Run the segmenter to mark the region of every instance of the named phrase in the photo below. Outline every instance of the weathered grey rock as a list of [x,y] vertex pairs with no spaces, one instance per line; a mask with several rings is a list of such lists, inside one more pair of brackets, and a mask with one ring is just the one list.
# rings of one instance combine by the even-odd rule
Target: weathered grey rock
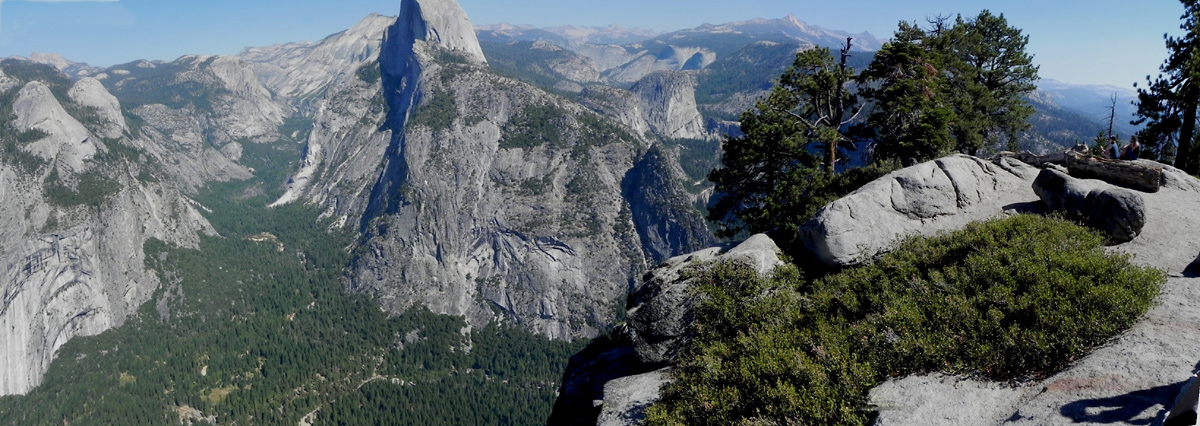
[[385,31],[395,22],[395,17],[371,14],[345,32],[336,34],[314,43],[293,43],[244,49],[238,56],[252,65],[259,77],[267,87],[284,97],[298,107],[304,107],[321,99],[314,95],[331,84],[341,84],[357,78],[357,71],[364,65],[375,66]]
[[[373,295],[386,309],[397,312],[422,304],[435,312],[466,316],[473,326],[508,318],[542,335],[567,339],[591,336],[615,318],[611,305],[625,296],[632,281],[647,268],[640,234],[650,225],[680,241],[700,240],[708,231],[702,227],[689,228],[667,221],[636,223],[621,184],[651,145],[639,134],[612,131],[618,124],[593,128],[596,116],[581,105],[491,72],[482,60],[443,60],[449,55],[469,55],[475,47],[447,42],[445,36],[470,23],[461,11],[436,17],[426,2],[407,1],[379,50],[381,77],[375,82],[356,78],[330,84],[322,90],[329,95],[311,104],[316,113],[301,167],[292,177],[285,194],[273,204],[307,201],[321,206],[337,226],[360,232],[364,243],[345,283],[348,288]],[[514,125],[528,112],[550,112],[558,133],[552,140],[527,146],[510,146]],[[422,108],[443,107],[432,121]],[[664,192],[679,190],[677,182],[667,182]],[[704,223],[697,212],[685,223]]]
[[402,35],[403,39],[396,41],[400,44],[409,44],[413,41],[420,40],[447,50],[463,54],[467,60],[482,64],[487,62],[480,46],[473,26],[460,6],[453,0],[404,0],[401,6],[400,16],[397,21],[401,26],[396,34]]
[[691,75],[681,72],[662,71],[649,74],[638,81],[631,90],[639,96],[646,121],[655,134],[674,139],[705,139],[711,136],[706,133],[704,120],[697,107],[695,96],[695,81]]
[[[974,425],[1161,424],[1170,406],[1196,368],[1200,351],[1200,279],[1179,274],[1196,259],[1200,248],[1200,228],[1182,225],[1200,220],[1200,181],[1168,165],[1164,170],[1164,184],[1158,193],[1143,195],[1148,220],[1135,240],[1107,248],[1113,252],[1131,254],[1134,262],[1162,269],[1172,274],[1152,308],[1132,329],[1110,341],[1062,372],[1046,380],[1008,389],[962,377],[929,379],[920,377],[890,382],[873,394],[872,402],[880,407],[880,424],[901,425]],[[965,398],[960,395],[975,393],[973,389],[988,389],[986,398]],[[1007,414],[997,409],[1013,402],[1018,401]]]
[[93,108],[101,122],[95,131],[97,135],[105,138],[114,139],[121,137],[129,129],[119,103],[116,97],[109,93],[99,81],[94,78],[86,77],[76,82],[68,93],[73,101],[83,106]]
[[602,404],[602,409],[596,424],[600,426],[621,426],[639,424],[644,420],[646,415],[645,410],[661,398],[661,388],[671,382],[672,367],[662,369],[647,373],[619,378],[608,382],[604,387],[604,398]]
[[1040,389],[1034,386],[1011,386],[1007,384],[981,381],[935,373],[936,374],[916,375],[888,380],[870,391],[868,397],[871,407],[879,412],[874,426],[918,425],[975,425],[996,424],[1010,416],[1018,406],[1038,393]]
[[[654,370],[640,362],[635,352],[623,333],[617,333],[617,338],[595,340],[581,352],[572,356],[563,376],[554,407],[548,420],[548,425],[576,425],[595,424],[601,413],[605,396],[605,385],[614,379],[646,373]],[[619,326],[617,331],[625,329]]]
[[691,325],[694,320],[695,295],[691,291],[695,272],[709,267],[718,262],[736,262],[751,268],[760,274],[768,274],[783,261],[779,260],[780,249],[766,234],[758,234],[726,251],[726,247],[714,247],[675,257],[647,273],[642,282],[629,296],[628,324],[633,345],[641,361],[655,366],[674,362],[679,352],[685,348],[691,337]]
[[17,119],[11,124],[19,131],[38,130],[44,132],[46,136],[21,148],[47,161],[57,162],[66,166],[66,172],[81,172],[85,170],[85,162],[95,156],[101,145],[77,119],[69,115],[47,86],[39,81],[31,81],[21,89],[12,107]]
[[1059,171],[1046,169],[1040,172],[1033,184],[1033,190],[1051,210],[1064,212],[1070,217],[1077,218],[1087,225],[1103,232],[1114,242],[1128,242],[1138,236],[1146,221],[1146,214],[1143,199],[1139,193],[1126,189],[1113,186],[1102,181],[1077,179]]
[[580,98],[582,104],[600,113],[614,118],[639,133],[649,132],[661,137],[671,139],[709,139],[714,137],[707,129],[703,116],[699,112],[695,97],[695,80],[690,74],[674,71],[661,71],[649,74],[640,80],[628,91],[605,86],[595,86],[584,89]]
[[824,264],[839,267],[860,264],[888,251],[902,238],[913,235],[929,236],[942,232],[961,228],[969,223],[988,219],[1014,211],[1029,210],[1037,199],[1029,187],[1039,170],[1015,160],[1002,158],[993,163],[977,158],[960,154],[946,157],[896,171],[866,185],[853,193],[822,208],[799,232],[805,246]]

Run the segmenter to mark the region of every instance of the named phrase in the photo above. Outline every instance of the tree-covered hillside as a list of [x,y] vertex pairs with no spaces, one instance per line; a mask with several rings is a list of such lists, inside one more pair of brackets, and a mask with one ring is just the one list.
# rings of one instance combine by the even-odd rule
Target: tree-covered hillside
[[[147,266],[157,272],[164,285],[125,325],[93,337],[74,338],[60,350],[42,385],[27,395],[0,398],[0,425],[90,424],[157,425],[212,419],[215,424],[297,424],[303,417],[321,424],[543,424],[549,413],[562,369],[578,345],[536,336],[507,324],[470,330],[462,318],[433,314],[421,307],[391,317],[367,296],[347,293],[340,282],[350,255],[351,235],[332,231],[313,208],[297,204],[267,210],[268,197],[259,189],[264,182],[252,181],[213,185],[198,198],[221,237],[203,237],[199,250],[179,249],[154,240],[146,244]],[[272,166],[286,168],[295,152],[266,149],[253,155],[267,177]]]

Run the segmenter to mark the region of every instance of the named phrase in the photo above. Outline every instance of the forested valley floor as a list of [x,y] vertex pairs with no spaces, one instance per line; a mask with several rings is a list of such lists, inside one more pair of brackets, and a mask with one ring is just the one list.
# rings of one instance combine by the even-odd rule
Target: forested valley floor
[[340,281],[352,256],[353,235],[330,230],[315,208],[298,204],[266,209],[276,191],[271,189],[299,157],[296,148],[281,143],[261,145],[248,154],[260,176],[249,181],[211,185],[197,197],[220,236],[202,238],[199,250],[181,249],[152,239],[145,246],[148,267],[157,273],[163,285],[123,326],[92,337],[75,338],[61,348],[42,385],[27,395],[0,398],[0,425],[86,424],[163,425],[207,419],[217,424],[375,424],[545,424],[566,362],[583,344],[548,340],[507,324],[470,330],[462,317],[437,315],[418,307],[398,316],[389,316],[368,296],[346,292]]

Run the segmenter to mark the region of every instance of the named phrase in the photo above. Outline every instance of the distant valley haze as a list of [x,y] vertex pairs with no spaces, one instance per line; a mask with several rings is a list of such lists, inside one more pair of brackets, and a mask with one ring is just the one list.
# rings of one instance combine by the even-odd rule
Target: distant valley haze
[[[618,0],[594,2],[547,0],[463,0],[459,2],[474,24],[481,26],[505,23],[516,25],[601,27],[616,26],[658,33],[758,18],[776,19],[791,15],[810,25],[854,34],[866,32],[882,40],[889,39],[900,20],[923,22],[936,16],[975,16],[982,8],[1000,14],[1030,37],[1028,48],[1043,78],[1079,85],[1107,85],[1128,89],[1156,71],[1166,55],[1162,34],[1177,33],[1182,4],[1166,0],[1137,3],[1083,0],[986,2],[980,1],[923,0],[836,2],[767,0],[719,1],[654,0],[650,1]],[[400,0],[310,0],[245,2],[237,0],[190,1],[130,0],[0,0],[0,57],[28,56],[35,52],[56,53],[71,61],[104,67],[141,59],[170,61],[187,54],[236,54],[245,47],[302,41],[315,41],[350,27],[371,12],[392,16],[400,9]]]

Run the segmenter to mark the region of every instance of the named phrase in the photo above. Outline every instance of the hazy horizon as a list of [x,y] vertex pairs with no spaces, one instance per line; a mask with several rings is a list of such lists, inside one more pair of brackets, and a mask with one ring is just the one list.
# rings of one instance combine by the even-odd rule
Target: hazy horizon
[[[890,38],[900,20],[923,22],[931,16],[974,16],[985,7],[1001,15],[1031,38],[1028,46],[1042,77],[1078,85],[1105,85],[1127,88],[1156,72],[1166,55],[1161,35],[1177,32],[1182,5],[1169,1],[1136,6],[1074,0],[1058,2],[1017,1],[987,7],[981,0],[859,1],[847,12],[845,3],[771,0],[725,1],[650,1],[614,0],[603,3],[563,2],[559,0],[514,0],[503,4],[482,0],[463,0],[458,2],[476,26],[504,23],[539,27],[569,26],[638,28],[662,33],[697,27],[706,24],[721,24],[752,19],[779,19],[791,14],[810,25],[851,33],[868,33],[882,40]],[[334,2],[314,0],[242,2],[231,0],[214,0],[203,3],[150,0],[0,0],[0,57],[28,56],[34,52],[61,54],[67,60],[105,67],[141,59],[170,61],[185,55],[237,54],[244,48],[291,42],[315,41],[349,28],[372,12],[394,17],[400,9],[400,0],[349,0]]]

